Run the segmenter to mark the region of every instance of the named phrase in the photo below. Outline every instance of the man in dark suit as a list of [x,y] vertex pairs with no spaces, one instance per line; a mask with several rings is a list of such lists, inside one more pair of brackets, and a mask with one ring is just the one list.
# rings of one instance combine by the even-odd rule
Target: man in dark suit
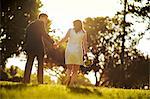
[[38,62],[38,66],[37,75],[38,83],[41,84],[43,83],[43,67],[44,51],[44,45],[43,43],[44,39],[51,42],[51,38],[50,37],[46,32],[46,25],[48,20],[48,16],[45,14],[43,13],[39,15],[39,19],[33,22],[27,26],[26,31],[26,43],[25,50],[27,54],[27,60],[25,68],[23,83],[30,83],[30,78],[32,67],[34,60],[35,57],[37,57]]

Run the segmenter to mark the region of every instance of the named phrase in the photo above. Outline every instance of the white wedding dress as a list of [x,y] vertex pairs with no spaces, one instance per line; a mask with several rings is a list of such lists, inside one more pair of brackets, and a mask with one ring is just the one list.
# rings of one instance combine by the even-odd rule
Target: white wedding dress
[[70,64],[83,65],[83,46],[82,46],[84,34],[86,34],[82,31],[78,32],[77,34],[74,29],[70,29],[69,32],[69,34],[70,32],[69,37],[66,50],[65,51],[65,64]]

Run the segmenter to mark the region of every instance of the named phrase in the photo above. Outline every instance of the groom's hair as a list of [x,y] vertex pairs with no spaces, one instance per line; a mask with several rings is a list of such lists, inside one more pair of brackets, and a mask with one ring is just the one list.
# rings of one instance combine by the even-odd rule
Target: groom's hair
[[44,17],[48,17],[48,15],[44,13],[40,13],[42,14],[39,14],[39,18]]

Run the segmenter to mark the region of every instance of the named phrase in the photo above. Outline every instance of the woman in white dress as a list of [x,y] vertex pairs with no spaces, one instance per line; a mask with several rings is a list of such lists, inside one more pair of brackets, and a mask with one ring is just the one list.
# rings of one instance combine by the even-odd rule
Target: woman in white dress
[[65,52],[65,63],[67,67],[66,74],[66,78],[63,83],[66,85],[72,86],[76,81],[78,72],[80,68],[81,67],[79,66],[84,64],[83,59],[83,57],[86,53],[87,55],[87,34],[84,30],[82,26],[82,22],[80,20],[76,20],[73,22],[74,28],[69,29],[65,37],[57,43],[54,44],[54,47],[57,47],[64,42],[68,41],[67,46]]

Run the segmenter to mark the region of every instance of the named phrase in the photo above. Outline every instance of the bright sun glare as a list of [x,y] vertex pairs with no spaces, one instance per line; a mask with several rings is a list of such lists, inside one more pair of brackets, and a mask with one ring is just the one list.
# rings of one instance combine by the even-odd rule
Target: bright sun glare
[[[119,3],[119,0],[41,0],[43,7],[40,8],[40,11],[48,14],[49,17],[52,21],[52,28],[58,29],[63,32],[66,32],[68,28],[70,28],[72,25],[72,21],[76,19],[80,19],[83,20],[83,19],[88,17],[105,16],[111,16],[115,15],[116,12],[120,7],[118,3]],[[60,35],[58,34],[57,34],[55,35]],[[60,34],[62,37],[61,33]]]

